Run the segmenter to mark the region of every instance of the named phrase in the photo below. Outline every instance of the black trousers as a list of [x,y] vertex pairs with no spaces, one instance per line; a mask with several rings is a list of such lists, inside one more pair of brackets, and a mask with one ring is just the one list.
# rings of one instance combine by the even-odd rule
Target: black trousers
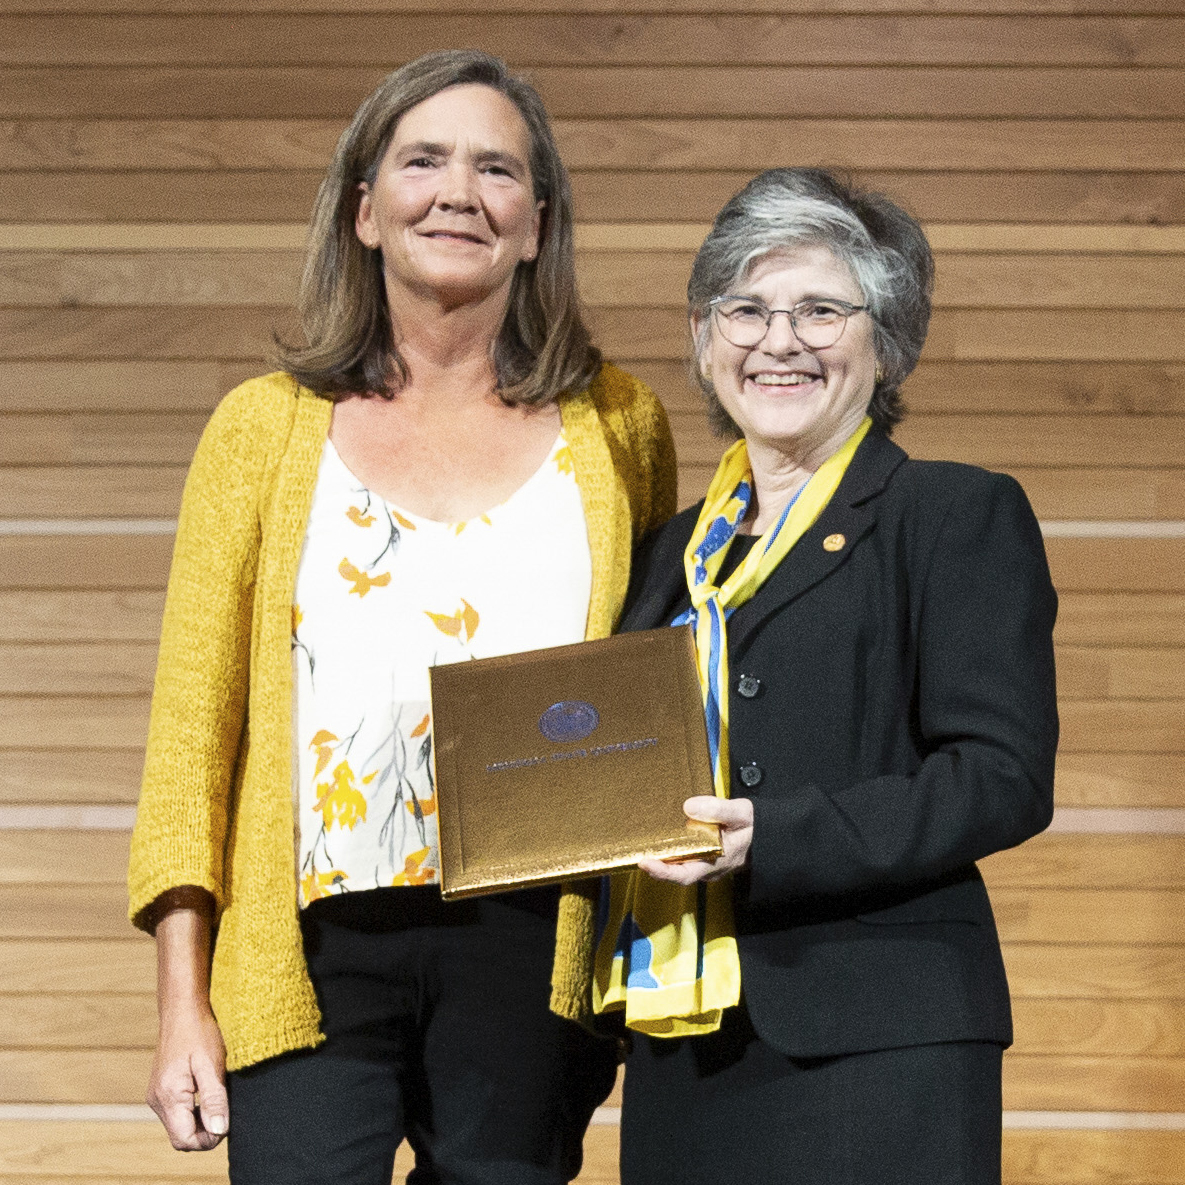
[[415,1151],[416,1166],[408,1178],[409,1185],[561,1185],[579,1174],[584,1132],[595,1108],[611,1090],[616,1074],[616,1046],[547,1011],[557,892],[544,890],[445,905],[434,886],[377,890],[316,901],[302,915],[306,956],[323,1015],[324,1044],[314,1050],[288,1054],[228,1075],[231,1112],[229,1144],[230,1180],[237,1185],[390,1185],[396,1148],[405,1137]]
[[624,1080],[621,1185],[859,1185],[1001,1185],[1001,1046],[983,1041],[940,1044],[806,1060],[789,1058],[756,1037],[743,1006],[727,1010],[721,1032],[707,1036],[669,1040],[634,1036]]

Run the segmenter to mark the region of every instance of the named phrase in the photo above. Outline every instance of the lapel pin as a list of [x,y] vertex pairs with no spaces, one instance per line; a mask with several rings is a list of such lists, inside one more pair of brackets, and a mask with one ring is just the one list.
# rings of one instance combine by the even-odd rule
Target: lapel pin
[[823,541],[823,549],[829,552],[836,552],[840,550],[845,546],[846,540],[845,536],[840,533],[836,533],[827,536]]

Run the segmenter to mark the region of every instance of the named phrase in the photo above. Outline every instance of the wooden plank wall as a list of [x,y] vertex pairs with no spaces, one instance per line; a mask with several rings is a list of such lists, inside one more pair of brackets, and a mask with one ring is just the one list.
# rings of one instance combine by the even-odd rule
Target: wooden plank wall
[[[716,207],[757,169],[778,164],[839,164],[897,195],[927,223],[939,258],[936,318],[899,439],[918,455],[960,458],[1017,474],[1044,521],[1062,605],[1058,636],[1064,729],[1056,832],[986,862],[1015,992],[1019,1041],[1007,1058],[1005,1166],[1009,1185],[1185,1184],[1185,214],[1185,0],[401,0],[0,0],[0,836],[0,1184],[224,1180],[224,1158],[174,1155],[157,1129],[109,1108],[141,1100],[154,1030],[151,945],[124,924],[122,883],[173,519],[193,442],[220,393],[261,367],[271,327],[288,325],[304,219],[335,138],[358,102],[390,67],[431,48],[479,44],[528,71],[548,101],[577,194],[583,290],[607,353],[652,382],[669,407],[680,447],[683,501],[697,497],[719,452],[685,379],[682,295],[690,257]],[[615,1181],[613,1113],[591,1131],[585,1181]]]

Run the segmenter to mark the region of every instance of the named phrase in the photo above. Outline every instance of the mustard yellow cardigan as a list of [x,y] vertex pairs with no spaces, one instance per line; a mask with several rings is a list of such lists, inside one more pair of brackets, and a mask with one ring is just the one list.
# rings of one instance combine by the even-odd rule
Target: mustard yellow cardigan
[[[246,382],[225,396],[202,436],[186,483],[166,599],[140,803],[132,841],[129,874],[130,918],[144,929],[153,925],[152,904],[165,890],[193,884],[213,894],[218,928],[211,978],[211,1001],[226,1043],[230,1070],[321,1041],[320,1017],[303,955],[297,905],[291,777],[291,607],[306,523],[333,406],[281,372]],[[623,607],[633,543],[674,512],[675,452],[663,408],[646,385],[607,363],[584,394],[561,396],[560,409],[583,501],[594,566],[587,638],[609,635]],[[588,1011],[592,918],[591,895],[573,888],[562,897],[552,1008],[576,1020]]]

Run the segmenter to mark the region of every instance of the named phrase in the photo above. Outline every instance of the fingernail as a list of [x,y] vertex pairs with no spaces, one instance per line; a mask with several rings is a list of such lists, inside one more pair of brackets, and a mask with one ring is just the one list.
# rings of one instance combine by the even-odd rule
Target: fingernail
[[228,1125],[226,1117],[221,1115],[215,1115],[211,1117],[206,1125],[208,1130],[213,1134],[218,1135],[225,1135],[228,1129]]

